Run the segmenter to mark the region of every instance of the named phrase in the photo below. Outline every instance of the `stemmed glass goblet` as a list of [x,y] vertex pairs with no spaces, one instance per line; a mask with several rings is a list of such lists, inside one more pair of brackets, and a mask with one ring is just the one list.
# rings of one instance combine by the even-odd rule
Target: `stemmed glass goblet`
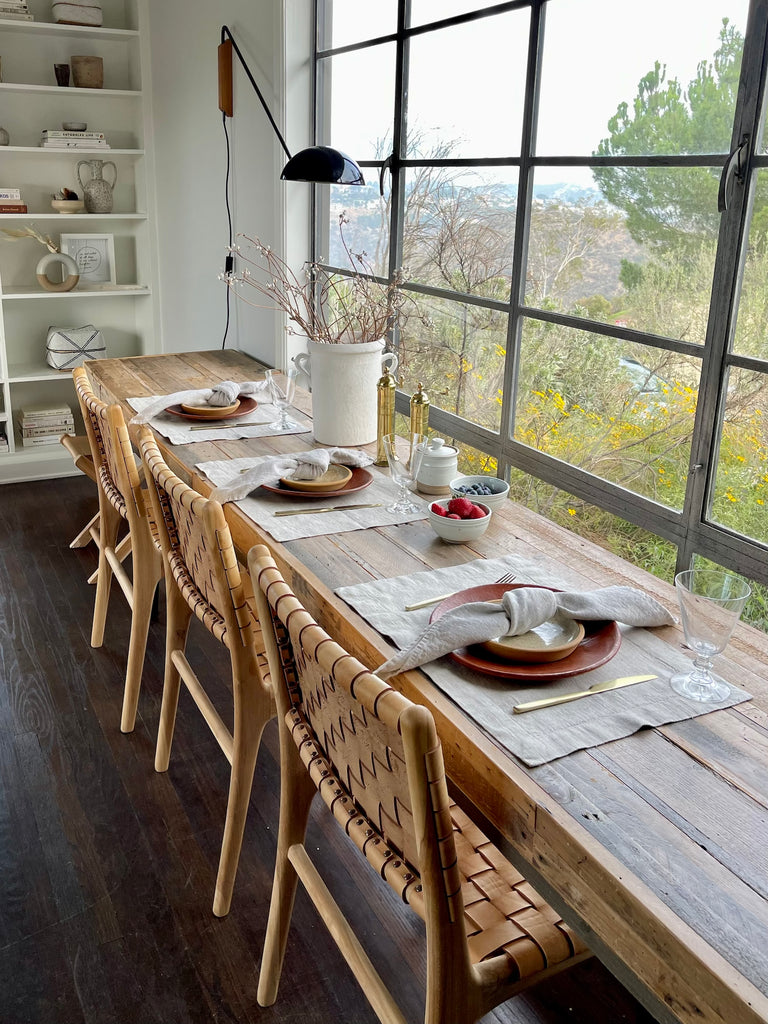
[[686,641],[696,656],[691,671],[672,676],[670,684],[675,691],[693,700],[701,702],[721,702],[729,696],[731,689],[727,683],[712,673],[712,658],[724,650],[739,619],[751,589],[743,579],[730,573],[707,569],[692,569],[677,574],[675,581]]
[[411,435],[409,456],[406,462],[398,451],[398,437],[393,434],[385,435],[383,441],[391,476],[398,486],[398,493],[394,503],[387,507],[387,511],[398,513],[409,513],[419,511],[419,506],[412,501],[409,492],[410,485],[415,482],[421,463],[427,438],[423,434],[415,433]]
[[288,417],[287,412],[294,399],[298,370],[294,366],[282,371],[269,369],[265,372],[265,376],[272,403],[278,410],[279,414],[278,419],[269,424],[270,428],[277,430],[289,430],[298,429],[300,425]]

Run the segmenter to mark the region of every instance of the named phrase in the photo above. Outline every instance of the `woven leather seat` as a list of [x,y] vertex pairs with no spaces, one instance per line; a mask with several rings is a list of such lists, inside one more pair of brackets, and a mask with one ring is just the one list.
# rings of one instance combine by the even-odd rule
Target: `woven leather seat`
[[[138,468],[120,405],[103,403],[93,392],[85,368],[79,367],[72,372],[89,443],[99,498],[98,563],[91,641],[92,647],[100,647],[103,642],[112,582],[116,579],[131,608],[131,626],[120,727],[123,732],[131,732],[135,724],[149,626],[155,593],[163,572],[159,547],[155,539]],[[128,574],[121,563],[130,549],[132,556],[132,575]],[[117,538],[123,522],[129,527],[126,536],[118,545]]]
[[281,811],[273,891],[258,990],[258,1003],[270,1006],[276,999],[296,885],[301,880],[382,1022],[406,1021],[320,877],[303,842],[310,805],[316,791],[373,868],[426,923],[427,977],[425,1021],[429,1024],[470,1024],[506,999],[592,955],[588,949],[461,809],[449,800],[441,748],[430,711],[416,705],[373,674],[335,642],[309,615],[284,581],[265,546],[253,547],[248,559],[277,700],[281,750]]
[[[205,498],[174,475],[162,457],[151,430],[143,428],[139,442],[164,558],[167,616],[166,658],[163,696],[154,767],[161,772],[168,770],[181,681],[185,684],[231,766],[230,787],[213,906],[214,915],[223,916],[229,912],[263,727],[275,713],[271,682],[259,623],[247,599],[229,530],[220,503]],[[233,730],[228,730],[184,653],[192,614],[229,651],[232,674]]]

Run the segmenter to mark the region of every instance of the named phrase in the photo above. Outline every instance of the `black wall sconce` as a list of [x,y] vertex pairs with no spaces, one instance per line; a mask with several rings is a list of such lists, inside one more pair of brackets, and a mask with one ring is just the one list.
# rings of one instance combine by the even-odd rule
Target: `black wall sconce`
[[314,146],[304,149],[292,156],[268,106],[228,26],[221,27],[221,40],[218,50],[218,79],[219,109],[227,117],[233,117],[233,50],[236,55],[261,103],[263,108],[287,158],[287,162],[281,174],[282,180],[354,185],[365,185],[364,177],[357,163],[341,151],[325,146]]

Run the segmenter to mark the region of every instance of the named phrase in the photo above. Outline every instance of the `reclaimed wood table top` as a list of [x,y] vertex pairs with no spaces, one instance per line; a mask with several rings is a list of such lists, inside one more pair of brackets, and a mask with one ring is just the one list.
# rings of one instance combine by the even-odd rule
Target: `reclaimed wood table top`
[[[412,699],[431,708],[442,740],[448,773],[458,796],[479,810],[510,856],[615,974],[659,1020],[703,1024],[755,1024],[768,1018],[768,636],[741,623],[718,663],[718,672],[753,695],[753,700],[678,723],[650,729],[528,769],[474,723],[420,671],[409,672],[393,681]],[[242,560],[253,543],[266,543],[297,595],[323,626],[361,660],[375,667],[393,652],[393,647],[333,592],[338,587],[505,554],[533,558],[576,575],[586,589],[620,583],[640,587],[673,609],[677,604],[672,586],[512,502],[495,513],[486,535],[468,545],[446,545],[437,539],[425,520],[279,544],[231,503],[224,509]],[[167,393],[224,379],[252,380],[264,369],[242,353],[226,351],[101,360],[86,363],[96,391],[105,399],[123,402],[133,396]],[[305,450],[312,445],[310,434],[172,446],[158,438],[172,468],[205,494],[212,488],[194,467],[204,461]],[[683,640],[680,628],[671,626],[654,632],[679,650]],[[295,405],[311,413],[309,396],[299,395]]]

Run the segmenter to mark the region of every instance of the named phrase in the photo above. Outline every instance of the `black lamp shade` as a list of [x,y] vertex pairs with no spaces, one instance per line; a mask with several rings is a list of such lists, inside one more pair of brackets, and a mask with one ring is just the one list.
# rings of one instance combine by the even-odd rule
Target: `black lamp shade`
[[359,167],[350,157],[335,149],[324,146],[313,146],[300,151],[288,160],[281,174],[282,180],[355,185],[365,185],[364,177]]

